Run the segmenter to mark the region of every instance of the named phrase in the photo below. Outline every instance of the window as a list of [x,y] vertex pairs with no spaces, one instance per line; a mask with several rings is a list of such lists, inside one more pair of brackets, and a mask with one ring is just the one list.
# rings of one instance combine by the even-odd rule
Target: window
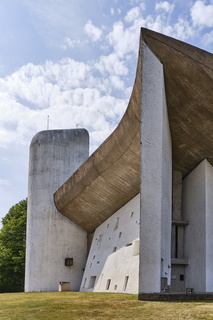
[[184,274],[180,274],[180,281],[184,281]]
[[140,246],[140,242],[141,241],[138,240],[134,241],[133,252],[133,256],[139,255]]
[[99,235],[97,243],[98,246],[99,244],[99,248],[100,248],[103,235],[102,233],[101,235]]
[[126,291],[127,286],[129,278],[129,276],[126,276],[124,282],[124,286],[123,291]]
[[83,288],[85,288],[87,280],[87,278],[85,278],[84,281]]
[[118,247],[114,247],[113,250],[113,252],[116,252],[117,248]]
[[106,288],[106,290],[109,290],[110,285],[111,281],[111,279],[107,279]]
[[127,247],[132,245],[132,243],[127,243],[125,246]]
[[94,288],[96,279],[96,276],[92,276],[91,275],[89,284],[88,288]]
[[119,233],[119,238],[121,238],[122,232]]
[[115,231],[118,227],[119,221],[119,216],[116,220],[115,226],[114,229]]

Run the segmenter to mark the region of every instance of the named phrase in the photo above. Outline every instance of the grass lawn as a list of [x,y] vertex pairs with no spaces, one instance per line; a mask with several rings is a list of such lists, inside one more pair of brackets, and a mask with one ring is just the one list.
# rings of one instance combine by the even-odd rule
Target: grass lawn
[[22,293],[0,294],[0,319],[3,320],[41,320],[53,320],[57,319],[66,320],[83,320],[81,319],[89,320],[96,319],[100,320],[123,319],[157,320],[194,319],[204,319],[206,320],[213,319],[213,302],[206,302],[202,301],[196,302],[148,302],[138,301],[136,295],[101,293],[89,293],[67,292],[58,292],[54,293]]

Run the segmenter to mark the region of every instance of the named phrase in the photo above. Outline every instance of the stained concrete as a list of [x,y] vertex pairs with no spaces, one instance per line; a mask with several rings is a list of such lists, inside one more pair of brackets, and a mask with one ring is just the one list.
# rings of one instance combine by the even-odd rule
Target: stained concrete
[[[30,148],[30,158],[28,192],[28,201],[27,224],[25,290],[26,292],[39,291],[58,291],[60,282],[69,282],[72,291],[79,290],[87,253],[87,232],[77,225],[59,213],[55,207],[53,199],[53,194],[62,183],[88,158],[89,146],[89,142],[88,131],[81,129],[76,129],[72,130],[51,130],[39,132],[32,140]],[[73,266],[65,266],[65,258],[73,258]]]
[[142,43],[142,98],[141,103],[142,107],[141,140],[141,214],[140,218],[141,222],[140,227],[140,264],[139,293],[161,292],[161,278],[164,278],[167,284],[170,285],[171,261],[171,228],[172,206],[172,149],[165,93],[163,65],[150,50],[145,43]]

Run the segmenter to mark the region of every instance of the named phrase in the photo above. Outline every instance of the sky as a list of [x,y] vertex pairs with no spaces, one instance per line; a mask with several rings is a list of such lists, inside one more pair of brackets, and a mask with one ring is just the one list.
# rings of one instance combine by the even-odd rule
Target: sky
[[126,109],[134,81],[137,59],[139,40],[140,27],[144,27],[164,34],[183,41],[213,53],[213,0],[172,0],[168,1],[140,0],[0,0],[0,159],[0,220],[7,214],[10,207],[27,197],[29,146],[31,141],[36,132],[48,129],[59,129],[86,128],[90,135],[90,154],[109,136],[121,119]]

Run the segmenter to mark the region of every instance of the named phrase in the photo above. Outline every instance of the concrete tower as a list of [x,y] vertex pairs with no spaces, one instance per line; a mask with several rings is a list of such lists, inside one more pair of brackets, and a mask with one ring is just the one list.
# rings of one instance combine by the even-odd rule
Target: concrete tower
[[28,199],[27,238],[25,289],[26,292],[39,291],[58,291],[60,282],[70,282],[70,286],[71,290],[79,290],[86,259],[87,249],[87,232],[77,225],[59,213],[54,204],[53,194],[88,157],[89,151],[89,139],[88,132],[83,129],[75,129],[73,130],[53,130],[43,131],[36,134],[31,143],[30,152]]

